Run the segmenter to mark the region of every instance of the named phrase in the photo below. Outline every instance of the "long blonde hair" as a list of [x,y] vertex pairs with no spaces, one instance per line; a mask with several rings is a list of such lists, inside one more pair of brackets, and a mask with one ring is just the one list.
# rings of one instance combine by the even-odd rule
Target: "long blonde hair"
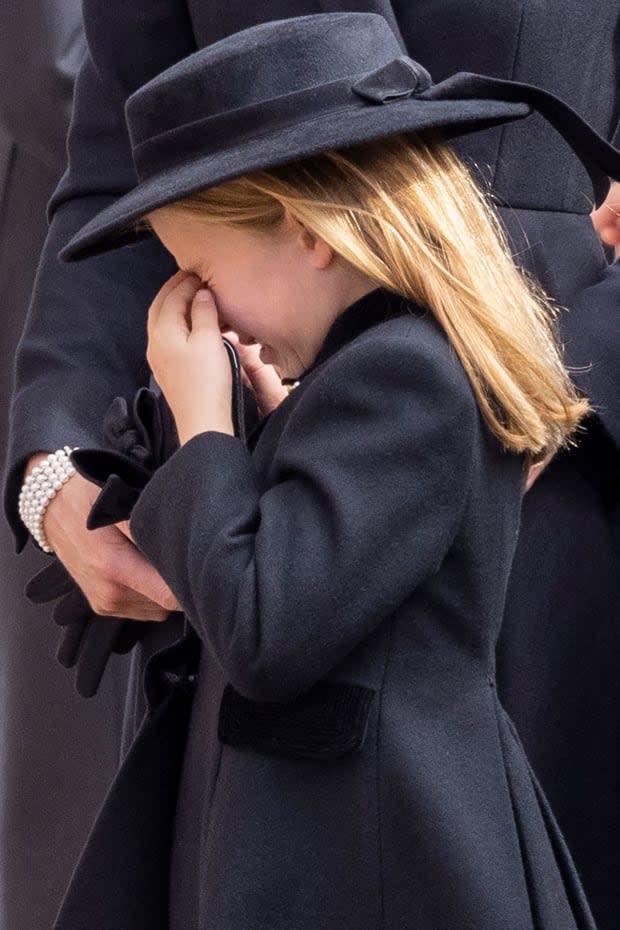
[[469,378],[483,416],[504,447],[538,461],[568,444],[580,421],[591,409],[587,399],[579,395],[564,367],[557,330],[558,309],[533,278],[515,264],[489,192],[481,189],[451,147],[432,131],[400,134],[324,153],[278,167],[255,172],[189,196],[165,208],[197,215],[210,222],[267,231],[281,224],[285,210],[331,246],[335,252],[379,285],[429,308],[444,329]]

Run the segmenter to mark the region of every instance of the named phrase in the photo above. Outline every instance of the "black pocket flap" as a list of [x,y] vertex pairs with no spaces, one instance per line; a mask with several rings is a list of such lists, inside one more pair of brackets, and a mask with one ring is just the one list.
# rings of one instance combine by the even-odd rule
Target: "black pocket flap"
[[360,748],[366,737],[369,711],[375,692],[365,687],[344,682],[321,681],[304,693],[287,702],[260,702],[249,699],[239,693],[228,683],[224,690],[219,712],[218,735],[221,742],[266,753],[291,757],[322,759],[336,758]]

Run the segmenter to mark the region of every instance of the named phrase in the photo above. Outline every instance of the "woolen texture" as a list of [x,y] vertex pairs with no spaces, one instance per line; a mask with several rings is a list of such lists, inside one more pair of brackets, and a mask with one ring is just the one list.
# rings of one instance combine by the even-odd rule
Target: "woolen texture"
[[[6,522],[0,530],[1,589],[0,594],[0,871],[0,927],[15,930],[49,930],[93,820],[117,768],[128,670],[125,660],[112,664],[98,698],[88,703],[77,701],[72,682],[55,658],[58,629],[43,609],[34,607],[24,598],[24,587],[32,574],[50,562],[50,557],[32,545],[18,558],[12,529]],[[4,457],[14,372],[12,362],[26,316],[40,252],[46,235],[45,209],[64,168],[66,134],[70,116],[73,81],[85,52],[80,0],[26,0],[17,8],[0,4],[0,277],[3,305],[0,351],[3,361],[0,377],[0,445]]]
[[[16,357],[4,490],[5,511],[19,553],[29,538],[16,510],[25,459],[38,449],[101,444],[104,414],[115,395],[130,397],[150,380],[145,358],[147,305],[177,266],[161,244],[153,240],[69,266],[57,260],[57,253],[94,215],[136,184],[123,108],[129,94],[184,56],[256,23],[289,16],[356,9],[382,13],[396,33],[403,53],[417,59],[438,82],[459,71],[471,71],[540,85],[563,98],[608,139],[617,131],[620,108],[617,42],[619,15],[617,0],[560,0],[552,5],[515,0],[418,0],[414,3],[383,0],[271,0],[266,4],[233,4],[219,0],[137,0],[133,2],[83,0],[88,42],[76,88],[67,170],[49,205],[50,226],[22,339]],[[616,930],[620,908],[620,830],[613,814],[619,810],[617,672],[612,658],[619,649],[618,514],[604,504],[594,481],[566,461],[560,473],[552,464],[527,497],[517,552],[519,568],[508,590],[504,650],[497,683],[569,843],[602,930]],[[537,114],[527,119],[459,137],[456,148],[476,173],[492,183],[515,256],[568,311],[558,319],[571,365],[592,366],[588,386],[617,461],[620,438],[620,348],[617,309],[620,298],[620,262],[609,265],[589,217],[594,195],[588,176],[563,139]],[[144,714],[143,667],[151,651],[176,635],[162,624],[157,642],[139,644],[134,653],[126,728],[128,746]],[[572,490],[579,485],[579,508]]]
[[[139,547],[170,584],[195,632],[200,654],[178,799],[173,844],[170,928],[303,930],[313,928],[460,930],[464,927],[563,930],[594,927],[569,855],[495,689],[494,652],[516,540],[524,475],[522,457],[504,452],[481,419],[470,384],[447,339],[429,312],[379,288],[352,304],[334,323],[317,357],[288,398],[244,442],[213,430],[194,436],[153,475],[133,509],[129,526]],[[115,859],[100,853],[91,864],[88,846],[56,926],[58,930],[96,925],[108,928]],[[158,791],[159,769],[155,753],[146,766],[140,762],[140,747],[162,723],[163,690],[118,776],[118,784]],[[331,728],[334,752],[319,759],[299,756],[299,744],[310,744],[331,709],[355,738],[343,754],[340,728]],[[152,878],[146,872],[156,850],[151,843],[147,864],[126,861],[136,898],[130,911],[115,909],[127,928],[147,927],[139,903]],[[231,708],[230,689],[237,712],[260,727],[236,726],[233,740],[218,736]],[[100,851],[115,827],[109,803],[93,833]],[[345,700],[358,687],[374,695],[351,712]],[[168,823],[169,805],[150,806],[152,822]],[[151,825],[149,833],[162,836],[156,861],[167,859],[166,833]],[[124,849],[138,842],[128,821]]]
[[436,84],[424,65],[400,53],[399,42],[382,15],[349,12],[284,18],[250,27],[190,55],[150,81],[127,99],[125,113],[138,185],[91,220],[59,253],[62,260],[78,260],[135,240],[134,220],[154,209],[230,179],[329,150],[337,149],[401,132],[412,132],[433,128],[457,135],[525,117],[535,108],[566,139],[589,172],[596,204],[600,206],[609,190],[609,177],[620,179],[620,154],[565,102],[539,86],[464,72]]

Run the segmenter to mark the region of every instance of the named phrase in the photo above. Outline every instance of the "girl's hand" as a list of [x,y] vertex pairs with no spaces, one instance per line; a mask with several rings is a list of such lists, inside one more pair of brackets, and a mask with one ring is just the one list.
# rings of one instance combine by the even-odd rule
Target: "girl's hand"
[[234,345],[238,353],[242,367],[242,376],[245,384],[254,394],[260,415],[265,416],[278,406],[283,399],[288,396],[289,390],[282,385],[280,378],[272,365],[263,363],[259,356],[261,346],[257,343],[247,345],[240,342],[238,334],[231,330],[225,330],[225,336]]
[[150,367],[173,413],[181,445],[199,433],[209,430],[235,435],[232,420],[232,375],[227,351],[223,343],[215,300],[210,291],[202,286],[198,276],[179,271],[163,285],[149,308],[147,328],[148,340],[146,356]]

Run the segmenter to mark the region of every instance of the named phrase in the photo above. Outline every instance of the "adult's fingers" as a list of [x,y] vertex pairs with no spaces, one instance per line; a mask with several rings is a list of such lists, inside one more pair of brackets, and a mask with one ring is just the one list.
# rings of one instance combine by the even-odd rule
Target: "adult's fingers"
[[176,600],[161,577],[143,555],[116,526],[108,526],[93,530],[86,529],[86,520],[100,489],[77,473],[67,482],[48,506],[44,520],[44,530],[58,558],[84,594],[94,613],[124,617],[132,619],[165,620],[169,611],[178,608]]
[[[117,560],[117,569],[114,574],[114,579],[118,585],[126,589],[125,598],[129,592],[138,596],[136,605],[127,604],[128,610],[138,606],[141,601],[145,600],[159,607],[165,611],[180,610],[181,606],[167,584],[155,568],[142,554],[136,547],[128,543],[121,559]],[[144,617],[118,613],[133,619],[160,619],[160,616]],[[113,606],[116,607],[115,594],[112,593]]]
[[97,600],[90,601],[91,608],[96,615],[107,620],[120,618],[142,622],[150,621],[161,622],[167,620],[171,611],[133,589],[121,584],[109,585],[105,589],[104,594]]
[[528,470],[528,474],[524,490],[524,494],[528,492],[536,481],[540,476],[554,457],[554,454],[550,454],[540,462],[530,466]]
[[620,245],[620,182],[613,182],[608,195],[606,199],[602,205],[591,213],[591,219],[597,231],[601,238],[607,245],[616,246]]
[[113,525],[115,525],[135,546],[135,541],[132,535],[130,528],[129,520],[125,520]]

